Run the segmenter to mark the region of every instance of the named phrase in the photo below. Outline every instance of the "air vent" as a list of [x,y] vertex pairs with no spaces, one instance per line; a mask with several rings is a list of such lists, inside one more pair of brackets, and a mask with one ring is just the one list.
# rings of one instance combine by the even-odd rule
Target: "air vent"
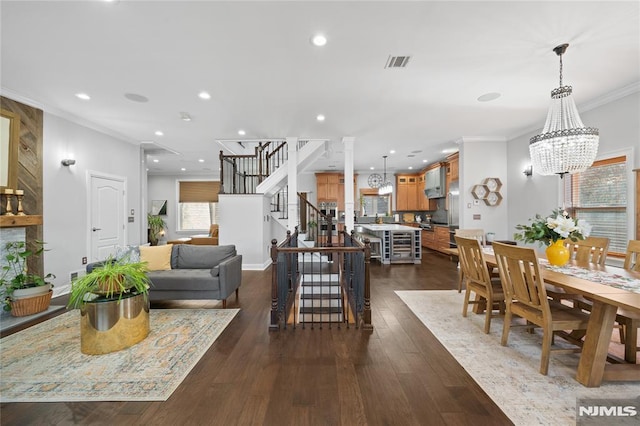
[[140,145],[143,149],[146,155],[156,156],[169,155],[180,155],[180,153],[169,148],[165,146],[158,144],[153,141],[141,141]]
[[410,56],[389,56],[388,60],[385,66],[385,68],[405,68],[409,62]]

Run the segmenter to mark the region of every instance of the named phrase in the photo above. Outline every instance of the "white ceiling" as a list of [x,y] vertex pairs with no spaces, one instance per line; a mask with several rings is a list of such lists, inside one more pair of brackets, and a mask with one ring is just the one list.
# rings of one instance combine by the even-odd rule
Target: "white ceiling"
[[[319,170],[342,169],[341,139],[346,136],[356,137],[355,171],[383,168],[382,156],[396,149],[387,162],[388,171],[417,169],[443,156],[442,149],[455,148],[460,138],[510,138],[543,126],[551,90],[558,86],[558,59],[551,48],[566,41],[571,44],[564,58],[564,83],[572,85],[579,108],[587,108],[610,94],[637,90],[640,80],[640,2],[476,1],[386,1],[298,1],[294,2],[140,1],[122,0],[114,2],[94,1],[1,1],[1,83],[3,95],[40,106],[44,109],[93,126],[131,142],[153,141],[180,154],[162,156],[149,173],[201,173],[218,169],[219,139],[283,138],[288,136],[331,139],[329,158],[319,158],[312,167]],[[384,69],[389,55],[411,55],[407,69]],[[308,40],[319,31],[329,39],[326,47],[315,47]],[[494,91],[503,96],[491,102],[478,102],[477,97]],[[147,103],[133,102],[123,97],[127,92],[148,97]],[[91,101],[83,101],[73,96],[80,91],[90,94]],[[203,89],[213,96],[206,102],[196,96]],[[194,120],[183,122],[179,112],[188,112]],[[315,121],[317,113],[327,116],[323,123]],[[237,130],[246,129],[246,136],[238,137]],[[153,135],[161,129],[165,136]]]

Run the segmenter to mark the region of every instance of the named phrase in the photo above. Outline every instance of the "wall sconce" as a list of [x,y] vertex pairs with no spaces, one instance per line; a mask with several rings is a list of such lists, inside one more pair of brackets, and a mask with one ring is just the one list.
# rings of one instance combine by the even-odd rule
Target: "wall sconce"
[[528,165],[523,172],[524,175],[528,177],[531,177],[533,174],[533,167],[532,165]]
[[63,159],[61,162],[62,165],[64,166],[68,166],[75,165],[76,161],[75,159]]

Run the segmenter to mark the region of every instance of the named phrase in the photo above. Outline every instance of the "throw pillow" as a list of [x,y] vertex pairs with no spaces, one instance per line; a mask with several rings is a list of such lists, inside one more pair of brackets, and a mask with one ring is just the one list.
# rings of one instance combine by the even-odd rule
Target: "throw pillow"
[[135,263],[140,261],[140,253],[139,246],[128,245],[121,247],[116,247],[115,255],[115,259],[118,261],[125,259],[127,263]]
[[173,244],[165,244],[167,245],[153,246],[139,246],[140,254],[140,260],[143,262],[147,262],[147,267],[149,271],[170,270],[172,266],[170,262]]

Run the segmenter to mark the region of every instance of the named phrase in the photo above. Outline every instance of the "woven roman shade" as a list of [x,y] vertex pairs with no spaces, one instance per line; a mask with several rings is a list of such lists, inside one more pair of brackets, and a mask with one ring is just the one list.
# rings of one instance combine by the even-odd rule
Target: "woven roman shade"
[[197,202],[199,203],[206,202],[218,202],[218,194],[220,186],[220,181],[179,181],[179,203]]

